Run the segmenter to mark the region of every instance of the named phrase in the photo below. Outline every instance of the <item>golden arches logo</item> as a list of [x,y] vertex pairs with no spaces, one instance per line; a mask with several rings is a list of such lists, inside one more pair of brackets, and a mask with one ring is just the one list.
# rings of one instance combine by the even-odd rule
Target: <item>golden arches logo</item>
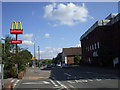
[[[13,34],[22,34],[23,33],[22,24],[19,20],[18,22],[13,21],[11,26],[10,33]],[[19,27],[19,28],[18,29],[18,27]]]
[[11,29],[18,29],[19,24],[20,26],[19,30],[20,29],[22,29],[22,24],[19,20],[18,22],[13,21],[11,27]]

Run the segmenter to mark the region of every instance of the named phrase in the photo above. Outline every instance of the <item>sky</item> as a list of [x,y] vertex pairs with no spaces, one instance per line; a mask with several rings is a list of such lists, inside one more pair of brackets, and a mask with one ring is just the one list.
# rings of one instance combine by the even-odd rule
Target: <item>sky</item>
[[118,11],[118,3],[116,2],[60,2],[34,2],[3,2],[2,5],[2,37],[4,37],[7,35],[9,35],[14,38],[16,36],[12,34],[10,34],[10,30],[12,21],[21,21],[23,25],[23,34],[19,35],[18,39],[23,41],[23,43],[19,46],[23,48],[26,48],[33,53],[34,49],[34,44],[35,42],[36,52],[36,57],[38,53],[38,46],[40,46],[40,58],[43,59],[51,59],[57,55],[58,53],[62,52],[62,48],[77,47],[81,46],[80,45],[80,38],[94,23],[98,20],[104,19],[111,13],[117,13]]

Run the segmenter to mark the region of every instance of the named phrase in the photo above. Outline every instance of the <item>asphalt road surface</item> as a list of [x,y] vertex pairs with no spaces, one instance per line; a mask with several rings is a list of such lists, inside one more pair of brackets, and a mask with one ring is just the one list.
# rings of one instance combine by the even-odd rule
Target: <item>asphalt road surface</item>
[[28,89],[29,90],[39,90],[43,89],[52,90],[82,90],[86,89],[95,90],[93,89],[98,90],[102,89],[107,90],[118,90],[118,83],[119,85],[118,79],[119,81],[118,75],[118,71],[114,69],[108,69],[104,68],[83,66],[78,66],[80,67],[61,68],[60,67],[48,68],[40,68],[42,69],[36,68],[30,68],[28,69],[26,74],[23,80],[20,80],[15,87],[15,89],[20,90]]

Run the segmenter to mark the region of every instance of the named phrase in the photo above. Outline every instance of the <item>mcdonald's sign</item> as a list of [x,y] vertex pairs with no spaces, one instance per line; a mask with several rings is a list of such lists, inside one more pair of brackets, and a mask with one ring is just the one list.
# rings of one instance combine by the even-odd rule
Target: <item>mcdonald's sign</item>
[[10,43],[13,44],[21,44],[22,42],[22,40],[11,40]]
[[[10,33],[13,34],[22,34],[23,33],[22,24],[19,20],[18,22],[13,21],[11,26]],[[18,27],[18,26],[20,26],[19,30]]]

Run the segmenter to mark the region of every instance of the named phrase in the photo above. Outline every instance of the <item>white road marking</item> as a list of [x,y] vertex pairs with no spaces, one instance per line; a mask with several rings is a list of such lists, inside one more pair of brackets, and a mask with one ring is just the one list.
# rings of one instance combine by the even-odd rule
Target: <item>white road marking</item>
[[66,74],[64,75],[71,76],[71,75],[67,73],[63,73]]
[[51,84],[49,82],[45,81],[42,82],[45,84]]
[[101,81],[103,79],[96,79],[97,81]]
[[94,81],[92,79],[88,79],[88,81]]
[[50,78],[51,83],[56,87],[59,86],[51,79]]
[[14,80],[14,79],[10,81],[12,82],[16,81]]
[[89,82],[86,80],[82,80],[82,82],[87,82],[85,83]]
[[59,84],[64,88],[68,90],[68,88],[60,82],[55,79],[58,84]]
[[74,86],[70,85],[68,86],[71,88],[76,88]]
[[44,83],[36,82],[30,82],[26,83],[21,83],[24,84],[42,84]]
[[75,80],[77,83],[82,82],[82,80]]
[[82,83],[83,82],[87,83],[89,81],[87,80],[74,80],[78,83],[81,82]]
[[66,81],[72,84],[72,83],[76,83],[73,81]]
[[17,80],[14,85],[14,87],[15,87],[20,80]]

